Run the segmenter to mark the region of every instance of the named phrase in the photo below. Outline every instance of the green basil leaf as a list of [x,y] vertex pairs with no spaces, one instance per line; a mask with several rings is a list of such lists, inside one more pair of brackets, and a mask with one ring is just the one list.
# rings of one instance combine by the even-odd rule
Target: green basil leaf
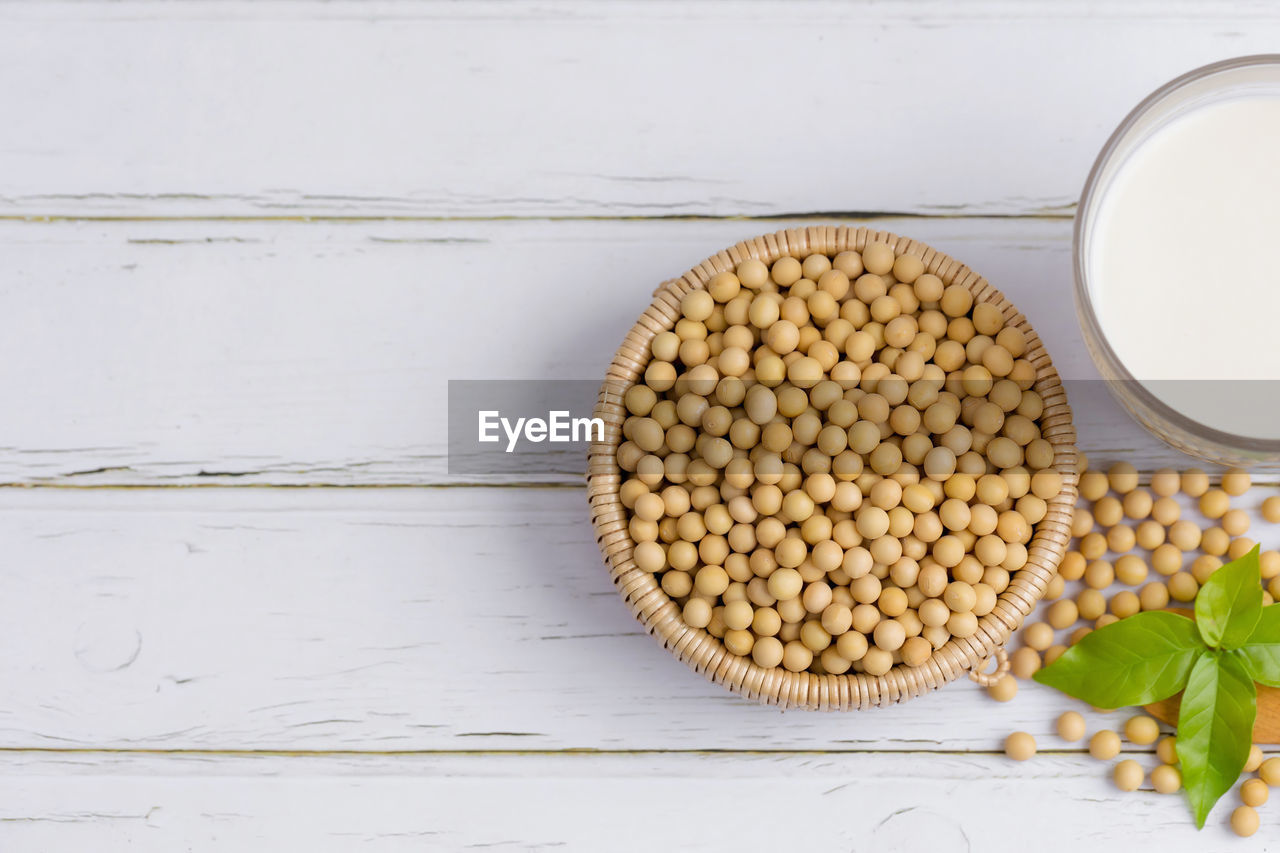
[[1247,670],[1255,681],[1273,687],[1280,687],[1280,603],[1263,608],[1258,623],[1249,639],[1237,650]]
[[1060,656],[1053,664],[1038,671],[1034,679],[1098,707],[1111,708],[1145,704],[1169,697],[1183,688],[1194,664],[1205,648],[1192,620],[1177,614],[1163,611],[1151,611],[1130,616],[1090,633]]
[[1191,672],[1181,704],[1178,724],[1176,750],[1181,766],[1183,782],[1198,825],[1202,829],[1209,812],[1222,795],[1230,789],[1239,776],[1247,760],[1252,742],[1252,731],[1256,713],[1256,687],[1237,655],[1209,652],[1200,657]]
[[1216,648],[1237,648],[1246,642],[1256,626],[1261,614],[1263,600],[1260,580],[1259,549],[1256,545],[1249,553],[1217,569],[1200,590],[1195,601],[1196,623],[1206,644]]

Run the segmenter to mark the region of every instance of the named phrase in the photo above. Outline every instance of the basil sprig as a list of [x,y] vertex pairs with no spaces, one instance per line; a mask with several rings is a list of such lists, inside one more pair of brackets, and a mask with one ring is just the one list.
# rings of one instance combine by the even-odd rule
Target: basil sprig
[[1270,686],[1280,686],[1280,605],[1273,605],[1263,609],[1253,633],[1237,651],[1243,659],[1244,666],[1254,681]]
[[1254,683],[1237,657],[1229,653],[1211,650],[1201,656],[1190,674],[1179,713],[1177,751],[1184,783],[1198,826],[1202,827],[1211,808],[1233,785],[1244,767],[1251,748],[1251,735],[1256,712],[1256,695]]
[[1217,570],[1202,587],[1195,602],[1195,620],[1162,610],[1140,613],[1091,632],[1050,665],[1036,672],[1034,679],[1097,706],[1110,708],[1151,703],[1184,691],[1179,713],[1177,750],[1184,786],[1198,825],[1202,828],[1209,811],[1238,778],[1250,752],[1256,709],[1256,682],[1280,688],[1280,602],[1263,608],[1258,546],[1247,554]]

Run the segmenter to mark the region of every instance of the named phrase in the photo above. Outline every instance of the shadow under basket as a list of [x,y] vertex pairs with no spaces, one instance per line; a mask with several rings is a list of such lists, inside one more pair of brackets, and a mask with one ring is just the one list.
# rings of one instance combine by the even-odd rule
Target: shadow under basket
[[[887,232],[858,228],[820,226],[781,231],[744,241],[705,260],[679,278],[664,283],[623,342],[608,369],[594,414],[605,422],[604,440],[591,444],[588,457],[588,498],[597,540],[613,580],[634,615],[669,651],[693,670],[736,693],[765,704],[811,710],[851,710],[893,704],[937,688],[967,673],[981,684],[989,683],[1009,668],[1003,647],[1042,597],[1067,548],[1077,488],[1075,433],[1064,388],[1040,339],[1022,314],[983,278],[950,257],[916,241]],[[628,531],[628,512],[618,498],[624,476],[616,457],[626,416],[622,395],[644,374],[654,336],[675,326],[683,297],[692,290],[703,289],[716,273],[734,270],[741,261],[754,258],[769,264],[781,257],[861,251],[868,242],[887,242],[897,254],[913,254],[947,285],[960,285],[972,292],[975,301],[996,304],[1008,323],[1026,334],[1026,357],[1037,370],[1033,388],[1043,398],[1044,410],[1038,421],[1042,436],[1054,447],[1053,467],[1063,475],[1062,491],[1047,501],[1047,514],[1035,527],[1025,567],[1016,571],[991,612],[979,619],[976,634],[964,639],[953,637],[920,666],[897,665],[881,677],[855,672],[834,676],[761,667],[750,658],[731,654],[719,639],[684,622],[678,605],[662,590],[655,575],[638,568],[633,559],[634,542]],[[994,657],[995,672],[984,672]]]

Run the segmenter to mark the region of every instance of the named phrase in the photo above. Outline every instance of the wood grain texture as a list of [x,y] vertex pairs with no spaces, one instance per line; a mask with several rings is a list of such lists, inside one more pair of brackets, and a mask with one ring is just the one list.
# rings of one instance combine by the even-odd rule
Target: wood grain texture
[[[740,239],[780,227],[778,222],[257,223],[0,223],[0,240],[10,272],[0,284],[5,310],[0,318],[0,397],[7,402],[0,483],[86,485],[276,484],[410,485],[485,481],[486,477],[447,474],[447,380],[577,378],[597,381],[655,285]],[[876,222],[944,250],[989,278],[1031,319],[1065,379],[1082,449],[1151,467],[1183,461],[1136,425],[1101,386],[1081,340],[1071,296],[1069,223],[1039,220],[914,218]],[[582,482],[586,450],[547,459],[518,457],[491,482]]]
[[[581,489],[469,489],[348,489],[0,490],[0,538],[7,550],[0,581],[0,682],[8,685],[0,716],[0,748],[367,750],[617,749],[991,750],[1017,728],[1048,737],[1058,713],[1079,704],[1029,682],[1014,702],[1002,706],[966,680],[895,708],[844,714],[781,712],[743,700],[689,672],[634,622],[610,581],[592,537]],[[1124,713],[1092,718],[1100,725],[1120,726]],[[1277,531],[1261,526],[1253,534],[1274,546]]]
[[[1051,734],[1066,698],[1032,683],[1003,706],[966,681],[898,708],[857,714],[782,713],[737,699],[683,669],[626,614],[592,541],[576,455],[497,478],[503,488],[394,488],[482,483],[447,473],[443,398],[448,378],[598,377],[656,284],[739,239],[801,223],[875,224],[932,243],[987,276],[1032,319],[1069,384],[1082,446],[1098,461],[1123,458],[1146,468],[1183,462],[1136,427],[1098,384],[1075,323],[1070,288],[1070,213],[1093,156],[1121,116],[1156,84],[1203,62],[1275,48],[1280,16],[1273,4],[1172,2],[622,2],[34,2],[0,3],[0,246],[1,484],[54,488],[0,488],[0,850],[453,850],[475,848],[654,849],[790,848],[874,850],[1246,849],[1223,830],[1224,806],[1196,836],[1182,799],[1116,792],[1100,766]],[[1049,754],[1019,766],[995,754],[1005,733],[1029,730]],[[1092,731],[1124,720],[1083,709]]]
[[1069,216],[1096,152],[1127,111],[1156,86],[1194,67],[1229,56],[1274,50],[1280,38],[1280,11],[1266,2],[1079,3],[1065,0],[893,3],[655,3],[203,2],[23,3],[0,6],[0,77],[25,83],[0,91],[0,158],[0,213],[15,217],[403,217],[762,216],[829,211]]
[[[1109,780],[1109,765],[1078,755],[1049,754],[1021,764],[996,755],[785,755],[753,754],[397,756],[286,757],[280,756],[208,756],[32,755],[0,755],[0,839],[13,849],[91,849],[105,853],[140,849],[451,851],[479,849],[652,851],[657,837],[665,850],[773,849],[912,851],[1008,851],[1030,844],[1047,853],[1148,850],[1179,851],[1268,849],[1266,829],[1250,843],[1234,837],[1226,825],[1232,801],[1224,798],[1200,834],[1190,825],[1185,799],[1144,790],[1119,793]],[[1155,759],[1137,756],[1148,769]]]

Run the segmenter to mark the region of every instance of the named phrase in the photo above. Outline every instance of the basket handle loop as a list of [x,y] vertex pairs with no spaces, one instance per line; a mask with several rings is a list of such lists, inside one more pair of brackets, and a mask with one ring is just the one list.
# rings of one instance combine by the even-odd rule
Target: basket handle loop
[[[1008,656],[1003,646],[998,646],[992,656],[986,659],[969,671],[969,677],[980,686],[989,687],[995,683],[1009,671],[1010,665]],[[995,669],[989,672],[987,671],[993,660],[997,663]]]

